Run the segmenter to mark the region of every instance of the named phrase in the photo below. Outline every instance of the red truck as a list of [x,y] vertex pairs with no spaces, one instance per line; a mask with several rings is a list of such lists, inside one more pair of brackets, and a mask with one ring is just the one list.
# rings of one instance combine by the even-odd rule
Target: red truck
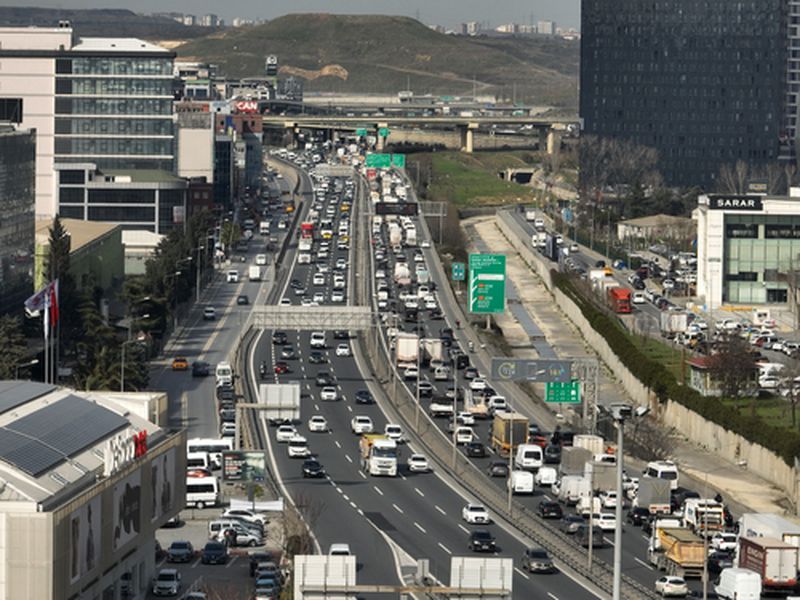
[[623,314],[632,313],[631,292],[629,289],[617,286],[618,287],[612,287],[607,290],[607,300],[609,307],[616,313]]
[[314,235],[314,222],[302,222],[300,228],[300,237],[303,239],[313,239]]

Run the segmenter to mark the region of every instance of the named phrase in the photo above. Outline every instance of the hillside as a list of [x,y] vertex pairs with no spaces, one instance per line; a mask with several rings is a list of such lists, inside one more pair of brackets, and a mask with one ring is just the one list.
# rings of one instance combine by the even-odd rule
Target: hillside
[[168,18],[141,15],[125,9],[93,9],[89,10],[40,8],[32,7],[0,7],[0,27],[26,27],[30,26],[49,27],[56,27],[61,20],[69,20],[78,36],[103,36],[136,37],[152,40],[165,39],[178,39],[185,40],[209,34],[209,29],[201,27],[189,27]]
[[350,16],[319,14],[294,14],[282,17],[259,26],[234,29],[190,41],[176,49],[180,58],[207,61],[218,64],[224,74],[231,76],[257,76],[263,73],[265,55],[276,54],[284,73],[304,77],[308,91],[394,93],[409,86],[418,94],[471,94],[474,84],[478,93],[510,98],[515,92],[517,101],[529,104],[552,104],[573,109],[577,103],[578,43],[547,37],[521,38],[474,38],[441,34],[410,18],[378,16]]

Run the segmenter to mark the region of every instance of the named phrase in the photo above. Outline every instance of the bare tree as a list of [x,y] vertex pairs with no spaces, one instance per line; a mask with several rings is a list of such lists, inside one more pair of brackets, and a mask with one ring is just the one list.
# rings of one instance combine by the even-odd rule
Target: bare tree
[[787,401],[791,413],[792,425],[793,430],[797,428],[797,407],[800,402],[800,365],[796,360],[785,366],[786,367],[780,372],[782,378],[779,386],[778,391]]
[[748,164],[740,160],[733,165],[727,164],[721,165],[717,185],[717,190],[722,193],[742,194],[746,192],[750,173]]
[[325,508],[325,503],[305,492],[299,492],[294,499],[294,506],[287,505],[284,510],[283,517],[283,546],[285,559],[291,561],[296,554],[312,554],[315,550],[314,543],[311,532],[317,523]]
[[674,443],[671,437],[674,430],[665,427],[654,419],[648,418],[633,419],[634,426],[626,430],[626,448],[631,454],[644,461],[664,460],[670,457]]
[[[747,394],[752,394],[752,379],[757,367],[748,343],[737,335],[733,334],[726,336],[718,342],[717,351],[709,357],[708,364],[710,373],[713,379],[718,383],[723,396],[737,400]],[[756,405],[754,397],[751,403],[751,414],[755,416]]]

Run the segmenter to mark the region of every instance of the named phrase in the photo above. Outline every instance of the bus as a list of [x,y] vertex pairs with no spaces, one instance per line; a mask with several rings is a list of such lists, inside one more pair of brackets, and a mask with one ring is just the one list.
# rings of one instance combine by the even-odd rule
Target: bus
[[187,441],[187,453],[206,452],[213,468],[218,469],[222,467],[222,452],[232,450],[233,448],[233,440],[230,438],[212,439],[194,438]]
[[219,485],[216,477],[186,477],[186,506],[201,509],[212,506],[216,506],[219,501]]

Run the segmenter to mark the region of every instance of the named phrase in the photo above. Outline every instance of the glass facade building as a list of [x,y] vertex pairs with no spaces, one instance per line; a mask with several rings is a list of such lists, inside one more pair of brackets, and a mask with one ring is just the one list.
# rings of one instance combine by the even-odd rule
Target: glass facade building
[[625,139],[659,150],[659,167],[668,185],[713,187],[721,166],[742,160],[752,165],[774,164],[795,128],[787,111],[787,74],[789,38],[798,28],[789,25],[787,0],[582,0],[580,79],[580,115],[584,123],[584,134]]
[[19,131],[7,126],[0,128],[0,314],[21,313],[24,301],[33,293],[33,281],[35,234],[35,132],[23,130]]

